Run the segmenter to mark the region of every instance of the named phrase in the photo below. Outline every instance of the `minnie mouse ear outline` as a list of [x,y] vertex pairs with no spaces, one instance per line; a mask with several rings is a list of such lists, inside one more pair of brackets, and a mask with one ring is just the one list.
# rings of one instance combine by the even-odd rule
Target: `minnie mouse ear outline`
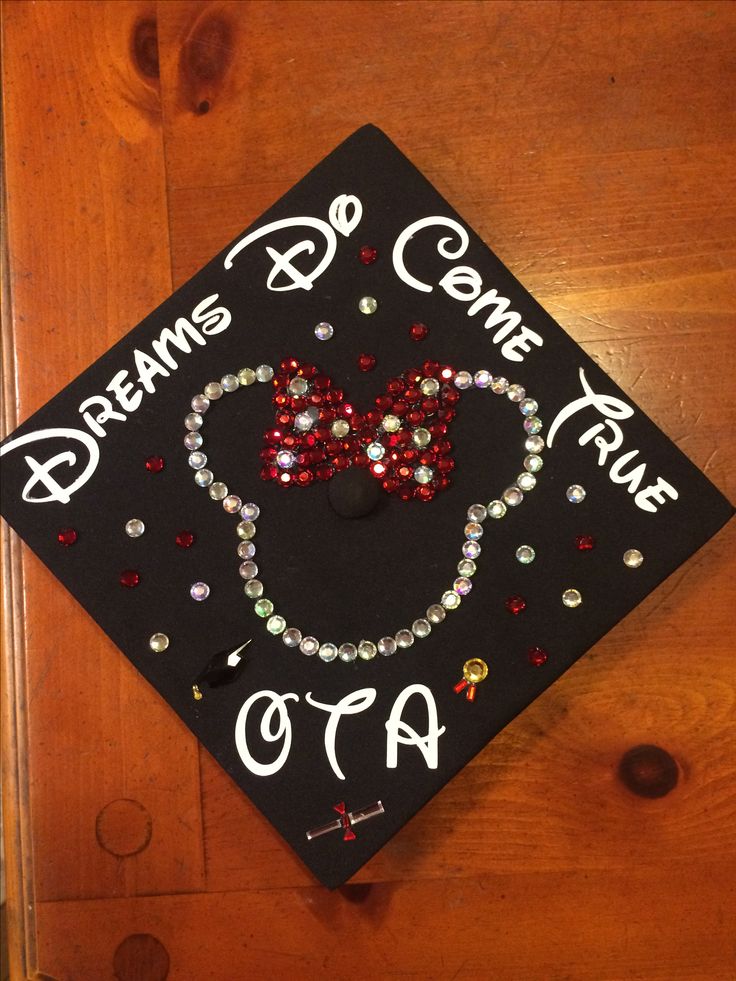
[[[245,597],[254,601],[254,613],[266,622],[266,630],[274,637],[280,636],[284,645],[328,663],[338,659],[347,663],[375,658],[376,654],[391,656],[400,648],[410,648],[417,639],[424,639],[472,590],[472,579],[481,550],[479,540],[483,535],[483,522],[489,517],[497,521],[504,517],[509,507],[517,507],[536,485],[536,474],[543,468],[541,454],[545,444],[540,434],[544,424],[537,415],[538,403],[526,395],[524,387],[483,369],[474,372],[436,367],[440,377],[403,374],[403,384],[417,387],[420,396],[431,397],[444,388],[456,396],[450,403],[455,404],[463,391],[475,388],[506,396],[521,411],[525,433],[523,470],[498,498],[486,504],[473,504],[468,508],[461,557],[452,587],[443,593],[440,602],[429,605],[425,615],[414,620],[410,628],[404,627],[374,642],[363,638],[358,644],[323,642],[291,625],[276,611],[273,601],[266,597],[255,558],[256,521],[260,515],[260,507],[254,502],[245,503],[222,482],[216,480],[203,449],[204,441],[200,431],[211,404],[226,395],[260,381],[288,391],[293,382],[298,381],[297,405],[307,398],[311,400],[320,394],[315,380],[319,375],[315,366],[303,364],[292,358],[280,363],[286,377],[277,376],[270,365],[242,369],[236,374],[225,374],[219,382],[210,382],[191,401],[191,411],[185,417],[185,447],[190,451],[189,464],[195,471],[194,480],[197,485],[207,489],[211,499],[221,503],[226,512],[237,516],[237,554],[242,560],[239,571],[243,579]],[[384,455],[370,464],[374,477],[381,478],[386,471],[384,439],[388,440],[401,428],[401,417],[392,412],[384,412],[358,440],[365,440],[366,459],[370,460],[369,447],[380,444]],[[319,401],[311,406],[319,411],[317,420],[303,408],[290,412],[294,425],[291,435],[297,440],[309,435],[324,410],[325,400],[320,396]],[[289,487],[297,456],[289,449],[276,452],[276,466],[291,479],[279,481]],[[426,486],[428,466],[420,464],[413,474],[418,487]],[[304,429],[296,428],[296,418],[304,412]],[[357,415],[351,411],[343,421],[347,423]],[[280,453],[288,453],[281,462],[278,458]]]

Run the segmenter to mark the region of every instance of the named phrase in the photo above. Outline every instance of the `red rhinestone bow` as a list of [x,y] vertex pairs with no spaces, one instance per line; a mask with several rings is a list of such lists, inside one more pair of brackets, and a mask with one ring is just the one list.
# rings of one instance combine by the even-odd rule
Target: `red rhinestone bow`
[[420,369],[410,368],[387,382],[384,393],[376,397],[373,408],[362,414],[346,398],[344,390],[333,385],[332,379],[313,365],[290,358],[280,362],[280,372],[273,377],[273,402],[276,407],[275,428],[265,431],[261,476],[265,480],[274,480],[282,486],[308,486],[315,480],[327,481],[337,472],[352,466],[367,467],[386,492],[395,494],[403,501],[414,499],[428,501],[450,484],[449,474],[455,466],[446,432],[461,394],[452,383],[456,369],[426,360]]

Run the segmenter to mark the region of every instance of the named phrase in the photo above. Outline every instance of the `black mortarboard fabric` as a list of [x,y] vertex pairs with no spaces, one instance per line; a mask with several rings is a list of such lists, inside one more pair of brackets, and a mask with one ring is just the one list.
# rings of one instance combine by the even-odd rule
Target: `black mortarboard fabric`
[[548,315],[383,133],[368,125],[352,135],[238,238],[2,444],[2,514],[171,706],[325,885],[343,883],[495,735],[729,519],[733,508],[708,480]]

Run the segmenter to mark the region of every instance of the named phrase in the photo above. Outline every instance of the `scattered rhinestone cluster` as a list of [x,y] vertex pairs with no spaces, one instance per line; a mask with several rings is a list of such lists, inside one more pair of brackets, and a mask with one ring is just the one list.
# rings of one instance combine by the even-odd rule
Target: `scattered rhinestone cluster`
[[[439,603],[432,603],[412,624],[374,642],[363,638],[358,644],[322,642],[291,625],[276,610],[273,602],[265,596],[258,566],[254,560],[256,552],[254,541],[260,509],[256,503],[245,503],[222,482],[216,480],[207,463],[201,432],[205,414],[212,404],[225,394],[253,384],[273,382],[277,389],[283,382],[269,365],[260,365],[255,369],[243,368],[237,374],[227,374],[218,382],[210,382],[191,402],[191,411],[184,419],[186,433],[184,440],[196,485],[207,489],[210,497],[221,504],[226,512],[237,516],[237,553],[246,598],[253,601],[255,614],[265,620],[268,633],[280,637],[287,648],[297,648],[307,656],[317,655],[324,662],[371,660],[378,654],[389,656],[425,637],[454,610],[471,591],[486,519],[499,520],[511,509],[521,504],[525,495],[535,487],[537,473],[543,468],[541,453],[545,445],[540,433],[543,424],[537,415],[537,402],[526,395],[525,389],[483,369],[475,372],[447,370],[450,374],[440,382],[431,372],[414,380],[424,398],[435,397],[442,383],[447,389],[452,383],[459,392],[471,388],[486,389],[515,403],[522,415],[525,434],[523,470],[501,495],[487,504],[473,504],[468,508],[461,559],[451,588],[444,592]],[[393,420],[400,421],[394,414],[387,412],[375,424],[376,431],[389,435],[393,432]],[[309,416],[307,431],[316,423],[327,422],[321,415],[328,407],[315,406],[316,418]],[[414,474],[414,479],[421,490],[422,481]],[[287,473],[291,467],[281,467]]]

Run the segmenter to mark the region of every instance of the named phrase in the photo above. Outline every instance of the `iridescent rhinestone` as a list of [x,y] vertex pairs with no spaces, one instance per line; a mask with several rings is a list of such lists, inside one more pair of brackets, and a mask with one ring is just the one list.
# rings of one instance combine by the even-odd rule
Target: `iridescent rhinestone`
[[262,618],[270,617],[273,613],[273,604],[268,598],[260,598],[254,605],[254,609],[257,615]]
[[378,641],[377,648],[379,653],[384,656],[391,656],[396,652],[397,646],[395,639],[387,636],[382,638]]
[[472,541],[478,540],[483,534],[483,529],[480,523],[471,521],[467,523],[464,529],[464,533],[466,538]]
[[467,515],[467,519],[471,522],[482,523],[487,517],[487,508],[481,504],[473,504],[468,508]]
[[218,382],[211,382],[204,386],[204,395],[211,401],[218,400],[222,397],[223,393],[222,385]]
[[536,555],[534,548],[528,545],[521,545],[516,550],[515,554],[516,558],[520,563],[525,565],[533,562]]
[[185,448],[191,451],[197,450],[203,443],[203,438],[200,432],[188,432],[184,438],[184,444]]
[[196,484],[201,487],[207,487],[213,482],[214,476],[212,472],[208,469],[200,469],[195,472],[194,479]]
[[256,503],[249,502],[244,504],[240,511],[240,514],[243,519],[247,521],[254,521],[259,517],[260,509]]
[[210,594],[210,589],[209,585],[201,581],[199,581],[192,584],[190,588],[190,595],[193,600],[200,602],[206,600]]
[[477,569],[476,563],[471,559],[465,558],[458,563],[457,570],[460,575],[466,577],[470,577],[474,575]]
[[207,455],[203,452],[196,450],[189,455],[188,460],[189,466],[196,470],[203,468],[207,462]]
[[370,460],[375,461],[381,460],[385,454],[385,448],[380,442],[372,442],[366,448],[366,454]]
[[566,491],[566,498],[572,503],[577,504],[582,502],[586,496],[586,491],[580,484],[573,484],[568,487]]
[[228,393],[234,392],[240,387],[238,377],[233,374],[226,374],[221,379],[220,383],[223,390]]
[[637,549],[627,549],[623,556],[623,561],[626,566],[633,569],[639,568],[642,564],[644,560],[643,554]]
[[528,492],[534,489],[536,485],[536,477],[530,472],[525,471],[518,475],[516,483],[523,492]]
[[250,368],[243,368],[238,373],[237,377],[240,385],[243,386],[251,386],[256,380],[256,374],[254,370]]
[[336,437],[341,439],[349,435],[350,429],[350,425],[347,420],[339,419],[333,422],[331,428],[331,433]]
[[276,636],[284,632],[286,625],[285,619],[279,615],[271,615],[267,621],[266,626],[269,633]]
[[301,396],[307,393],[309,385],[306,379],[299,376],[292,379],[289,383],[288,388],[289,394],[296,396]]
[[184,422],[185,428],[190,431],[196,431],[200,429],[203,423],[203,418],[201,414],[192,412],[185,417]]
[[345,643],[340,645],[338,652],[338,657],[344,662],[349,663],[355,661],[357,657],[357,646],[351,643]]
[[514,507],[519,505],[523,499],[523,494],[519,487],[513,485],[506,489],[502,496],[504,502],[509,506]]
[[228,513],[233,514],[238,513],[242,505],[242,501],[240,497],[236,495],[228,495],[223,499],[222,504],[224,510]]
[[400,629],[395,636],[395,640],[398,647],[405,649],[413,645],[415,639],[411,630],[407,629]]
[[538,404],[535,399],[527,398],[523,398],[519,403],[519,408],[522,414],[526,416],[533,415],[538,411]]
[[149,646],[151,650],[157,653],[161,653],[167,650],[170,642],[168,636],[163,633],[157,632],[152,635],[149,640]]
[[239,573],[242,578],[247,580],[251,580],[255,579],[258,573],[258,567],[255,562],[249,560],[242,562],[239,568]]
[[432,439],[431,433],[426,428],[421,427],[414,430],[412,434],[412,440],[415,445],[422,448],[428,445]]
[[358,303],[358,308],[362,314],[374,314],[378,307],[378,302],[374,297],[368,296],[363,296]]
[[331,662],[337,657],[338,649],[336,645],[329,642],[327,642],[320,645],[318,653],[320,659],[326,662]]
[[472,583],[469,578],[461,576],[461,577],[456,578],[453,584],[453,591],[459,595],[462,596],[469,594],[472,589]]
[[508,380],[502,376],[497,376],[492,379],[490,386],[492,391],[496,394],[505,394],[509,386]]
[[462,546],[462,552],[465,557],[472,560],[477,558],[481,552],[481,547],[478,541],[470,540],[466,540]]
[[503,518],[507,511],[506,505],[500,500],[492,500],[487,506],[487,512],[489,517],[497,520]]
[[523,427],[527,433],[533,434],[537,434],[542,430],[543,426],[541,419],[538,416],[534,415],[525,418],[523,425]]
[[204,414],[210,406],[210,401],[204,394],[200,394],[193,397],[191,401],[191,408],[195,413]]
[[399,417],[391,414],[388,414],[383,417],[381,425],[386,432],[397,432],[401,426],[401,421]]
[[455,386],[460,390],[466,390],[473,387],[473,376],[470,372],[462,370],[457,373],[454,379]]
[[316,654],[320,646],[318,640],[312,636],[306,636],[300,641],[299,648],[302,653],[308,656]]
[[574,588],[567,588],[562,595],[562,601],[563,605],[569,608],[577,608],[582,602],[582,597],[580,592]]
[[253,522],[245,520],[247,521],[241,521],[237,526],[237,533],[240,538],[247,540],[253,538],[256,532],[256,528]]
[[240,558],[244,560],[252,558],[255,554],[256,548],[252,541],[241,541],[237,548],[237,553]]
[[301,432],[305,432],[311,429],[314,424],[314,421],[308,412],[304,411],[305,412],[300,412],[295,416],[294,423],[294,428]]
[[276,462],[279,468],[284,469],[289,469],[293,467],[296,459],[295,454],[288,450],[280,450],[276,455]]
[[208,491],[210,498],[217,501],[221,501],[228,496],[228,489],[226,484],[222,482],[213,482]]
[[132,518],[127,521],[125,525],[125,532],[128,537],[137,538],[143,535],[145,531],[145,524],[140,518]]
[[542,436],[536,435],[531,435],[526,440],[524,446],[528,453],[535,454],[541,453],[545,446],[545,442]]
[[525,398],[526,393],[524,387],[518,384],[511,384],[507,389],[506,394],[511,401],[519,403]]
[[475,372],[473,379],[476,388],[483,389],[490,387],[492,381],[492,377],[489,371],[482,369]]
[[274,373],[273,369],[270,365],[262,364],[255,369],[255,377],[258,382],[265,383],[272,380]]
[[447,591],[442,595],[441,602],[443,607],[448,610],[453,610],[459,607],[461,600],[461,596],[453,591]]
[[285,646],[292,648],[299,646],[302,640],[302,636],[301,632],[298,628],[290,627],[284,630],[282,637],[282,640]]
[[543,468],[543,461],[542,457],[536,454],[529,454],[524,459],[523,464],[526,470],[532,473],[537,473]]
[[420,384],[420,390],[424,395],[433,396],[437,394],[440,390],[440,385],[436,378],[424,378]]
[[427,637],[430,633],[432,628],[430,622],[424,618],[417,618],[412,625],[412,632],[417,638],[422,639]]
[[426,611],[427,618],[431,624],[439,624],[445,619],[446,615],[445,608],[440,604],[431,604]]
[[244,585],[244,594],[251,599],[258,599],[263,595],[264,587],[262,582],[258,580],[251,580]]
[[377,655],[377,647],[372,641],[362,640],[358,646],[358,656],[364,660],[371,660]]
[[420,466],[414,469],[413,476],[417,483],[422,484],[427,484],[432,480],[433,474],[432,468],[425,466]]

